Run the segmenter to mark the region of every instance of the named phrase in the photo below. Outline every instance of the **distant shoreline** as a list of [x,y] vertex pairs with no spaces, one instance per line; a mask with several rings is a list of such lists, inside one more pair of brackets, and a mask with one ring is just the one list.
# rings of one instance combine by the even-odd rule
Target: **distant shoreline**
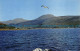
[[[72,28],[35,28],[34,30],[37,29],[74,29]],[[32,30],[34,29],[0,29],[0,31],[2,31],[5,30],[3,31],[10,30]]]

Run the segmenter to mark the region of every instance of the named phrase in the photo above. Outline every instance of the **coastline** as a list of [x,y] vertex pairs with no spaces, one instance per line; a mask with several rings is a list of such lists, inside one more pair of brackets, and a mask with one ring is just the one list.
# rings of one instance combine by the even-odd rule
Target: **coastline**
[[[34,28],[34,30],[36,29],[75,29],[73,28]],[[12,30],[33,30],[33,29],[0,29],[0,31]]]

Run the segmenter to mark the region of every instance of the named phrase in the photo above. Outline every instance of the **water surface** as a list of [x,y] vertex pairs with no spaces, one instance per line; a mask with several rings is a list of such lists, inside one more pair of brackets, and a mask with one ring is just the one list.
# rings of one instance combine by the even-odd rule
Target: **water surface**
[[68,50],[73,51],[80,51],[80,29],[78,28],[74,28],[70,29],[40,29],[26,30],[11,30],[7,31],[9,30],[5,31],[0,31],[0,51],[32,51],[36,48],[47,49],[52,49],[52,51],[70,51]]

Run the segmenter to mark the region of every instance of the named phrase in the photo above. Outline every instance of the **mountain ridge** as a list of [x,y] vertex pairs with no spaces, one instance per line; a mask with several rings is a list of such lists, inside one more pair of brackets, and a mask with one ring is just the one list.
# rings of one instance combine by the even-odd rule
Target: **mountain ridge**
[[51,14],[45,14],[47,15],[43,15],[33,20],[30,20],[26,21],[28,20],[21,22],[19,22],[15,24],[14,23],[9,25],[80,25],[80,16],[58,16],[58,17]]
[[7,24],[15,24],[23,22],[28,21],[28,20],[21,18],[17,18],[15,19],[6,21],[2,21],[2,23]]
[[[45,15],[43,15],[36,19],[29,21],[16,24],[19,25],[42,25],[40,24],[45,25],[68,25],[72,24],[73,23],[73,26],[77,21],[78,23],[76,24],[80,24],[79,21],[80,23],[80,16],[59,16],[57,17],[53,15],[49,14]],[[70,23],[69,24],[69,22],[70,22]],[[71,22],[72,22],[72,23],[71,23]]]

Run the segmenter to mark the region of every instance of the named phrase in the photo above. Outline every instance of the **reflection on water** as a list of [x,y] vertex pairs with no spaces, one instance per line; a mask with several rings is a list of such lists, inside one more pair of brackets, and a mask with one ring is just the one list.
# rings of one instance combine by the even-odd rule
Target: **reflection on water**
[[19,30],[5,31],[0,31],[0,51],[32,51],[37,48],[46,49],[51,49],[53,51],[80,51],[80,29],[78,28],[75,29],[75,28],[71,29],[42,29],[28,30]]

